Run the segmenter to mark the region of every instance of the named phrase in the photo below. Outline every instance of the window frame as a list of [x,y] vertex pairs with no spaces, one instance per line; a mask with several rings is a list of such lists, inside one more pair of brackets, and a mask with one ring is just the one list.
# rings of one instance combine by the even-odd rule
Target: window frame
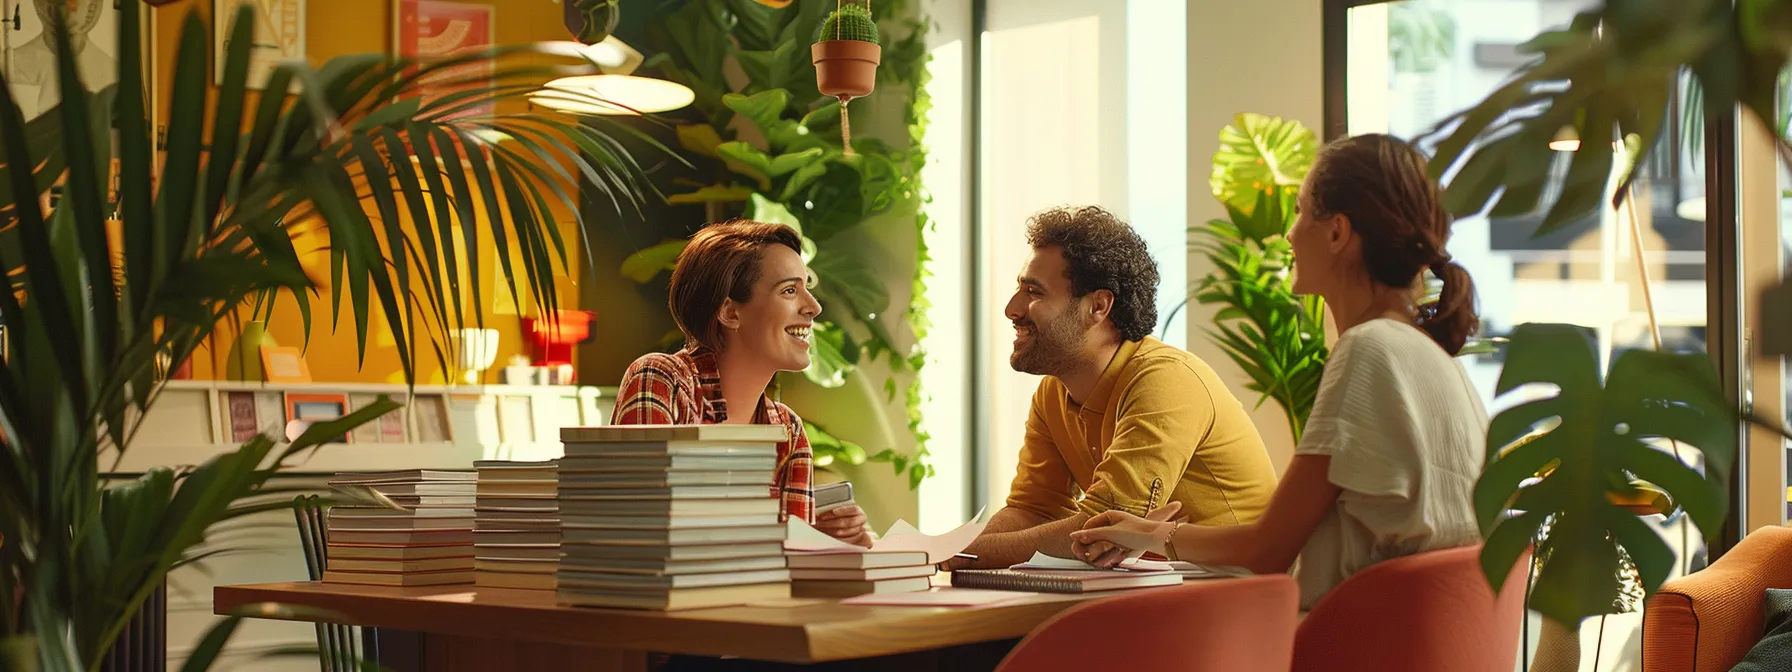
[[[1739,193],[1737,114],[1706,116],[1704,151],[1706,188],[1705,263],[1707,302],[1706,348],[1715,365],[1729,401],[1736,406],[1749,397],[1745,392],[1744,364],[1749,355],[1744,342],[1745,326],[1740,287],[1760,285],[1765,274],[1772,274],[1775,282],[1780,269],[1750,269],[1747,278],[1743,272],[1739,204],[1746,195]],[[1348,130],[1349,13],[1352,8],[1398,2],[1405,0],[1322,0],[1322,78],[1323,140],[1328,142],[1344,136]],[[1748,484],[1754,452],[1747,427],[1739,422],[1736,428],[1739,450],[1737,466],[1731,473],[1729,517],[1709,545],[1708,556],[1713,560],[1735,545],[1749,528]],[[1782,395],[1779,380],[1760,381],[1757,375],[1755,382],[1771,385],[1773,395]],[[1774,434],[1774,448],[1783,459],[1784,451]],[[1776,475],[1783,470],[1783,462],[1773,467]],[[1773,220],[1776,237],[1779,225],[1777,216]]]

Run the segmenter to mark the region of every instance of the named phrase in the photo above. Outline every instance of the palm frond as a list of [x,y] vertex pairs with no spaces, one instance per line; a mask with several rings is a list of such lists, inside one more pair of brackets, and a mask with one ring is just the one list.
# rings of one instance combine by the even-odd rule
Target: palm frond
[[[330,239],[332,299],[352,316],[358,346],[364,354],[376,299],[396,342],[406,378],[416,371],[411,337],[425,335],[439,362],[447,331],[484,320],[477,297],[468,304],[460,288],[481,278],[480,249],[490,241],[513,294],[521,277],[537,310],[552,311],[558,302],[552,278],[567,266],[562,220],[585,230],[574,183],[584,179],[623,202],[640,203],[645,172],[607,133],[568,120],[531,114],[465,118],[453,112],[520,101],[541,79],[571,72],[567,66],[540,66],[540,57],[561,51],[548,45],[499,47],[435,63],[373,55],[337,58],[318,68],[290,62],[275,68],[258,103],[251,104],[246,83],[253,15],[247,6],[233,16],[221,87],[208,95],[207,28],[191,13],[181,27],[172,84],[175,100],[216,100],[210,107],[172,116],[160,184],[152,176],[137,1],[120,3],[119,84],[91,94],[80,81],[71,50],[57,50],[61,105],[27,123],[3,81],[0,87],[0,265],[7,279],[0,297],[0,323],[6,334],[0,365],[0,596],[23,592],[18,609],[0,609],[0,656],[24,655],[41,670],[90,670],[169,570],[231,549],[213,536],[232,529],[225,524],[286,506],[269,478],[322,443],[398,407],[384,398],[337,421],[319,423],[290,444],[264,435],[188,470],[154,469],[137,478],[110,484],[99,481],[101,452],[117,460],[129,449],[163,383],[156,359],[183,362],[239,310],[270,311],[275,295],[293,294],[308,328],[314,285],[292,240],[317,229]],[[451,80],[450,67],[491,62],[494,81],[429,101],[422,93]],[[229,635],[228,627],[207,638],[188,666],[201,670]],[[117,248],[107,237],[108,219],[123,220]],[[57,181],[65,189],[47,210],[40,204]],[[474,132],[488,128],[512,140],[494,142]],[[67,29],[58,13],[50,35]]]

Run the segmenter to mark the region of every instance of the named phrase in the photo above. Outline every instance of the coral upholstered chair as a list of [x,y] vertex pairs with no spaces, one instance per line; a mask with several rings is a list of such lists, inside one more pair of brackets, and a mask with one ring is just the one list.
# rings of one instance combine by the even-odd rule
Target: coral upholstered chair
[[1064,611],[1036,628],[1004,660],[996,672],[1090,672],[1094,670],[1151,670],[1155,672],[1230,672],[1240,670],[1281,672],[1289,669],[1298,605],[1298,591],[1290,575],[1194,581],[1178,587],[1143,590],[1092,601]]
[[1297,672],[1428,672],[1440,669],[1455,672],[1510,672],[1516,667],[1530,554],[1521,555],[1497,597],[1490,588],[1479,564],[1480,544],[1430,552],[1383,561],[1354,574],[1321,598],[1302,622],[1296,636],[1293,669]]

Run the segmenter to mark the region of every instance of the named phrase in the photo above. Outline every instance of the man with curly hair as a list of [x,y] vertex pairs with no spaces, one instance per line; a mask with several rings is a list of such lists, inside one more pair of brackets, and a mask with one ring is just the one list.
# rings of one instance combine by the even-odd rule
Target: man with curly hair
[[1230,525],[1253,522],[1267,506],[1277,480],[1263,443],[1245,408],[1205,361],[1150,336],[1156,325],[1155,294],[1160,275],[1144,241],[1127,223],[1097,206],[1051,209],[1033,216],[1026,233],[1033,252],[1004,311],[1016,330],[1010,362],[1017,371],[1044,376],[1032,400],[1018,468],[1007,503],[967,551],[977,561],[954,561],[954,567],[1002,567],[1026,561],[1036,550],[1058,557],[1073,557],[1068,534],[1094,515],[1114,508],[1142,515],[1175,502],[1191,524]]

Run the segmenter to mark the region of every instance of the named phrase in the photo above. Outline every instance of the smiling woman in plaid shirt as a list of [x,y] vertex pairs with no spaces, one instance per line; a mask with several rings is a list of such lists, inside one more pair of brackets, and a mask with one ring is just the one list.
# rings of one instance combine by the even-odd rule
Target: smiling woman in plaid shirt
[[[706,226],[695,235],[678,259],[670,280],[670,309],[688,344],[676,354],[649,354],[635,361],[625,375],[611,423],[621,425],[666,424],[778,424],[786,426],[791,440],[780,444],[778,467],[772,494],[781,498],[783,516],[801,518],[842,541],[868,546],[871,541],[863,512],[856,506],[843,506],[815,516],[812,495],[813,458],[802,420],[783,404],[763,394],[778,371],[802,371],[810,364],[811,327],[821,307],[809,290],[813,280],[801,256],[801,237],[785,225],[736,220]],[[733,414],[730,409],[753,409]]]

